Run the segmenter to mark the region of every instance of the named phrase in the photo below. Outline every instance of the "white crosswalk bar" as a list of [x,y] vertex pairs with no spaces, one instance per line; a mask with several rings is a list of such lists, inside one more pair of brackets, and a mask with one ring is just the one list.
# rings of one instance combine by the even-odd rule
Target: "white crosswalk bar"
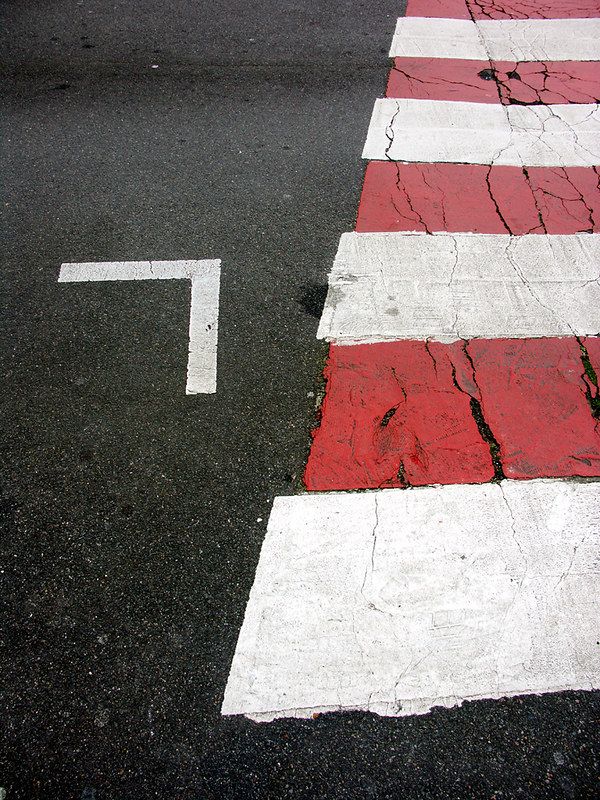
[[317,336],[341,344],[406,339],[452,341],[459,338],[528,337],[578,335],[596,335],[600,329],[600,234],[510,236],[506,234],[346,233],[342,237],[329,279],[329,289]]
[[309,717],[318,711],[365,710],[391,716],[423,713],[435,706],[453,706],[467,700],[600,687],[597,599],[600,592],[598,558],[600,485],[545,480],[482,485],[464,485],[276,498],[225,694],[222,711],[266,721],[279,717]]
[[405,56],[410,57],[451,58],[484,61],[490,59],[505,61],[531,61],[600,60],[600,19],[544,19],[490,20],[476,21],[440,18],[403,17],[398,19],[390,53],[391,57]]
[[529,166],[600,166],[600,108],[595,104],[549,105],[521,106],[453,101],[382,98],[375,101],[363,154],[364,159],[415,162],[437,162]]

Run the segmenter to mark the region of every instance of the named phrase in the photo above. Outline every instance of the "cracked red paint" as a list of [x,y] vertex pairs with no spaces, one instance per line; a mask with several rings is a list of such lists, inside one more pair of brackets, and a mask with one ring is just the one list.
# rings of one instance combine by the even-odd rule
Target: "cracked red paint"
[[[475,340],[448,344],[412,341],[350,346],[332,346],[325,374],[328,383],[320,427],[316,428],[305,475],[306,488],[315,491],[360,489],[414,485],[485,482],[502,473],[511,478],[600,476],[600,423],[592,416],[579,343],[575,338]],[[589,357],[600,365],[600,338],[585,339]],[[496,471],[492,463],[490,439],[499,445]],[[483,416],[476,422],[478,403]]]
[[597,0],[518,0],[448,0],[408,0],[406,16],[464,19],[539,19],[594,18],[600,16],[600,6]]
[[465,0],[409,0],[406,11],[406,16],[417,17],[440,18],[471,19],[473,18],[466,4]]
[[491,62],[496,72],[496,79],[503,104],[513,103],[526,104],[596,103],[600,94],[600,62],[572,61],[562,62]]
[[[474,19],[540,19],[595,18],[600,16],[600,6],[597,0],[517,0],[467,0],[466,4]],[[452,2],[450,6],[453,10],[456,3]],[[412,0],[408,2],[412,7]]]
[[454,59],[432,59],[408,57],[397,57],[390,72],[386,93],[387,97],[402,98],[463,101],[472,102],[514,104],[529,104],[596,103],[600,94],[600,62],[573,61],[557,62],[495,62]]
[[475,374],[482,398],[482,412],[500,447],[500,457],[506,477],[517,478],[600,476],[600,432],[598,422],[593,418],[586,394],[586,383],[579,345],[576,339],[472,340],[467,346],[475,366]]
[[380,161],[368,163],[361,197],[356,228],[357,232],[432,231],[523,234],[532,233],[565,234],[600,231],[600,195],[598,191],[599,173],[597,168],[529,168],[460,164],[407,164]]
[[486,61],[477,61],[439,58],[435,59],[408,57],[396,57],[390,73],[386,93],[386,97],[499,103],[498,86],[494,80],[486,80],[479,77],[479,73],[490,69],[490,63]]
[[556,233],[598,232],[599,228],[600,214],[600,195],[599,188],[600,174],[597,167],[591,168],[528,168],[527,173],[529,182],[535,198],[536,205],[544,222],[546,233]]
[[476,391],[472,381],[470,365],[460,342],[450,345],[409,341],[343,347],[332,345],[325,375],[328,382],[320,427],[316,430],[304,478],[308,490],[341,490],[441,483],[484,482],[493,479],[494,473],[489,447],[483,440],[470,410],[470,397],[460,386]]
[[406,8],[406,17],[445,17],[449,19],[473,19],[465,0],[408,0],[408,4]]

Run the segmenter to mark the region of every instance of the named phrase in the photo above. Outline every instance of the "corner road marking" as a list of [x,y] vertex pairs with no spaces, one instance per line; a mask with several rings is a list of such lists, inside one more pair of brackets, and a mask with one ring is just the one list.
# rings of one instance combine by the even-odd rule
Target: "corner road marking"
[[216,393],[218,323],[220,273],[220,260],[187,260],[183,261],[145,261],[66,263],[62,264],[58,281],[67,282],[186,279],[191,281],[191,299],[189,333],[189,351],[187,373],[186,394]]

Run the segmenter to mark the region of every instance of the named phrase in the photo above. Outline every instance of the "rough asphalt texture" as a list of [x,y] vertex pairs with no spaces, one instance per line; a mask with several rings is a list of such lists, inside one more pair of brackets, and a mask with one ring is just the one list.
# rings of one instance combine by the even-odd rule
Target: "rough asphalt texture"
[[[2,704],[0,785],[8,798],[108,799],[169,798],[587,798],[597,790],[599,698],[586,692],[479,703],[398,721],[354,713],[259,726],[242,718],[221,719],[220,704],[274,495],[296,492],[306,458],[326,346],[314,339],[325,283],[340,233],[353,227],[364,166],[359,159],[374,98],[385,90],[388,45],[403,2],[187,0],[56,0],[4,0],[1,6],[3,165],[2,321],[0,328],[2,403]],[[56,284],[61,261],[209,258],[223,258],[217,396],[184,396],[189,290],[183,283]]]

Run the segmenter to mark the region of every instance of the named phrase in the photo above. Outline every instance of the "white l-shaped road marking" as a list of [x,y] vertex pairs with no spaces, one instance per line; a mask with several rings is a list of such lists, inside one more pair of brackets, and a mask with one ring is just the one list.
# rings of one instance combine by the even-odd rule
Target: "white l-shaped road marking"
[[189,333],[189,351],[187,373],[186,394],[216,393],[218,322],[220,273],[220,260],[182,260],[178,261],[146,261],[67,263],[62,264],[58,280],[62,282],[115,281],[144,280],[187,279],[191,281],[191,299]]

